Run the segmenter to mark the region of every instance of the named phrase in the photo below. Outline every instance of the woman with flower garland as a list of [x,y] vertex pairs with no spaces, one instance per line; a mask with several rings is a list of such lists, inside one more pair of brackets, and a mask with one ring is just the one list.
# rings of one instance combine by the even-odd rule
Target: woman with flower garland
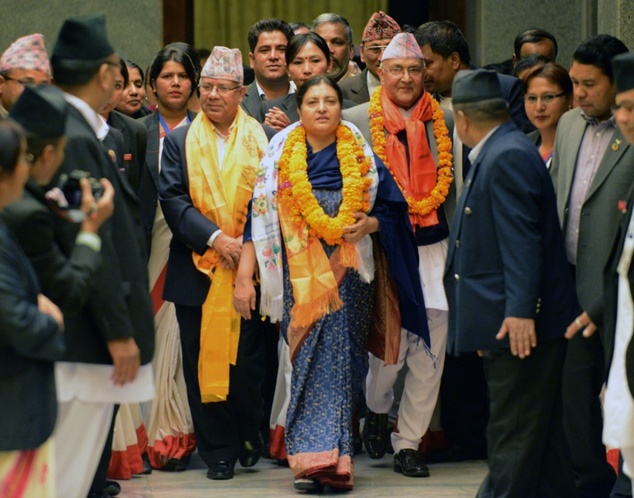
[[[339,87],[326,76],[316,76],[304,83],[297,93],[297,106],[301,120],[273,138],[262,161],[253,197],[251,225],[245,228],[243,249],[235,288],[234,307],[247,319],[255,308],[254,274],[257,261],[261,286],[261,312],[280,322],[289,346],[293,368],[290,403],[286,423],[286,446],[289,464],[295,476],[295,489],[317,491],[325,485],[341,489],[351,489],[353,485],[353,451],[352,414],[367,367],[366,343],[372,319],[375,259],[387,256],[390,276],[398,288],[401,318],[403,325],[425,333],[427,326],[422,313],[422,291],[418,277],[405,271],[408,264],[418,264],[415,243],[407,215],[407,205],[394,181],[355,127],[340,119],[342,96]],[[376,232],[380,243],[373,245],[369,235]]]

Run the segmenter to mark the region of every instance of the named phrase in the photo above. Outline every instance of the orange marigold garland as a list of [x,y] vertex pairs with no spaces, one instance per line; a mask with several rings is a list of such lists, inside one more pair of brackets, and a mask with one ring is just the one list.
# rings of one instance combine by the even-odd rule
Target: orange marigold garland
[[313,194],[307,171],[307,157],[306,132],[303,126],[299,126],[288,135],[279,163],[279,187],[278,194],[279,200],[287,206],[295,223],[299,224],[306,222],[312,235],[320,238],[330,245],[343,244],[343,228],[352,225],[356,222],[353,214],[360,211],[367,212],[369,208],[369,191],[372,180],[365,177],[370,168],[370,160],[350,129],[340,123],[336,131],[337,144],[336,148],[343,182],[342,191],[342,201],[337,214],[334,218],[327,215]]
[[445,201],[450,185],[453,180],[452,167],[451,141],[448,136],[448,130],[444,120],[444,114],[438,102],[430,95],[432,106],[432,113],[434,136],[436,141],[438,154],[437,171],[437,182],[428,197],[417,201],[407,193],[392,171],[386,156],[383,112],[381,98],[381,87],[378,87],[371,96],[369,112],[373,150],[382,160],[390,171],[399,188],[408,202],[408,213],[424,216],[437,209]]

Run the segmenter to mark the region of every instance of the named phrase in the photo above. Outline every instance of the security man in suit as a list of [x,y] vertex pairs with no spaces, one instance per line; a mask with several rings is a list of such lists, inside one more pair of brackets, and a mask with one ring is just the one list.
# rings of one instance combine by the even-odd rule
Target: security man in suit
[[[56,445],[57,495],[81,498],[86,496],[107,436],[115,403],[151,400],[153,396],[153,383],[151,362],[154,346],[153,317],[144,262],[136,228],[129,211],[130,196],[101,143],[109,128],[97,112],[111,97],[114,90],[114,68],[118,66],[118,57],[107,39],[104,15],[68,18],[63,24],[53,50],[51,60],[56,85],[62,89],[70,108],[66,128],[67,143],[64,150],[65,158],[52,184],[59,183],[59,176],[81,168],[94,178],[107,178],[115,189],[114,214],[100,228],[102,264],[95,275],[85,306],[77,313],[68,318],[66,325],[67,352],[63,361],[56,364],[56,375],[60,412],[54,435],[62,444]],[[80,227],[60,220],[55,227],[56,239],[65,255],[72,253]]]
[[563,426],[561,399],[563,361],[566,353],[565,329],[570,320],[578,311],[572,278],[567,266],[562,234],[558,223],[555,195],[546,169],[536,149],[511,121],[496,73],[491,71],[459,71],[452,88],[455,126],[462,141],[472,149],[468,156],[472,165],[457,205],[451,228],[444,282],[450,309],[447,350],[453,354],[482,351],[490,401],[490,418],[487,431],[489,471],[478,492],[478,497],[496,497],[557,498],[574,496],[574,479]]
[[[611,58],[629,50],[621,41],[611,35],[598,35],[582,43],[573,54],[573,62],[569,71],[573,84],[574,99],[578,106],[562,116],[557,128],[551,173],[557,196],[558,212],[565,236],[567,259],[576,281],[577,295],[582,308],[586,309],[603,293],[602,272],[610,253],[610,241],[614,240],[619,224],[618,200],[624,200],[634,179],[634,150],[617,128],[612,112],[616,92],[611,65]],[[564,424],[573,457],[577,491],[579,498],[606,498],[610,495],[617,476],[605,459],[606,449],[601,440],[603,417],[599,396],[605,380],[604,334],[597,334],[587,340],[578,335],[569,342],[564,371]]]

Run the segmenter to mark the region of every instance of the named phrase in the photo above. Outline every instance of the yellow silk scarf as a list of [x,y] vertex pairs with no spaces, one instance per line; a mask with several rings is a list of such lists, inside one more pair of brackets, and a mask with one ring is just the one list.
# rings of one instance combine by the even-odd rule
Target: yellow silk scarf
[[[210,120],[202,113],[198,114],[188,132],[185,145],[191,199],[194,206],[221,229],[224,234],[233,237],[242,235],[246,219],[247,209],[256,181],[257,168],[267,146],[266,136],[260,124],[238,107],[238,112],[228,139],[222,169],[218,163],[218,154],[215,135]],[[232,306],[233,288],[236,271],[221,268],[219,252],[209,247],[202,256],[193,251],[193,260],[198,270],[208,275],[213,281],[202,309],[199,367],[199,380],[202,402],[225,401],[229,391],[229,367],[236,362],[240,330],[240,316]]]

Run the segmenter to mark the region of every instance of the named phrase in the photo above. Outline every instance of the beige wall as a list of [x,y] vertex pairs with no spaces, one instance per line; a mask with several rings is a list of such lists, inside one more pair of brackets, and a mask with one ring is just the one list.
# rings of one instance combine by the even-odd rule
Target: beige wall
[[143,67],[147,66],[156,52],[162,47],[162,0],[2,0],[0,3],[2,11],[0,18],[0,53],[6,49],[18,37],[37,32],[44,34],[47,48],[50,55],[58,33],[64,19],[70,16],[89,14],[100,12],[106,14],[108,35],[115,49],[122,52],[126,58],[133,60]]

